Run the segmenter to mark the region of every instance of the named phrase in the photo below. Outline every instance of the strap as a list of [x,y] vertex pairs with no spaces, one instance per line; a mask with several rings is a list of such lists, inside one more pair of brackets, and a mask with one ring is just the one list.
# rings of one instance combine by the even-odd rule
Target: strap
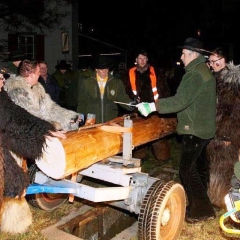
[[128,128],[129,127],[114,126],[99,126],[101,127],[97,127],[100,129],[107,132],[117,133],[132,132],[133,127],[132,129],[132,127]]

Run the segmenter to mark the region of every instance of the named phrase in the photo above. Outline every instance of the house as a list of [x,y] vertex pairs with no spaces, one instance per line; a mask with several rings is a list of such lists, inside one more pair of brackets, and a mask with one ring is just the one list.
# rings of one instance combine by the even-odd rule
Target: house
[[[7,67],[7,62],[2,61],[4,57],[5,59],[10,52],[19,49],[23,49],[29,59],[30,58],[35,59],[39,61],[43,60],[47,62],[49,69],[49,73],[53,73],[55,71],[55,67],[60,60],[64,59],[71,64],[73,69],[78,65],[78,2],[79,1],[75,0],[70,1],[66,1],[59,6],[57,6],[59,11],[62,15],[61,23],[54,28],[50,30],[42,28],[41,30],[36,28],[32,32],[27,29],[21,29],[21,31],[7,31],[3,28],[3,24],[0,24],[0,46],[1,51],[0,67]],[[40,4],[33,7],[41,7],[45,8],[49,4],[58,4],[58,1],[37,0],[36,3]]]
[[[43,27],[40,29],[36,28],[32,31],[21,28],[21,31],[14,31],[16,30],[6,31],[4,28],[0,17],[0,68],[4,67],[7,68],[8,63],[3,61],[8,55],[11,52],[18,49],[22,49],[30,59],[35,59],[38,61],[45,61],[48,63],[49,73],[53,73],[55,70],[55,66],[63,59],[67,61],[67,63],[71,64],[73,70],[81,66],[83,62],[89,64],[91,61],[91,57],[96,53],[98,53],[111,56],[115,61],[116,69],[120,65],[126,64],[127,60],[127,51],[111,44],[104,42],[99,39],[86,35],[81,32],[81,25],[78,20],[78,12],[79,2],[76,0],[66,1],[61,1],[34,0],[35,8],[43,9],[50,7],[57,7],[57,10],[61,15],[60,23],[50,30]],[[27,4],[28,1],[21,0],[21,3]]]

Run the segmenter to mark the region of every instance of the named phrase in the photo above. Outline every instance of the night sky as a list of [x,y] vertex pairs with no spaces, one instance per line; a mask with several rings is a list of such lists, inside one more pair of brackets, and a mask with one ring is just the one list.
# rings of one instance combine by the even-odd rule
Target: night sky
[[157,1],[151,0],[147,1],[143,0],[137,1],[132,0],[129,5],[123,4],[118,4],[114,1],[111,5],[105,6],[100,2],[92,3],[88,1],[80,4],[79,9],[79,21],[82,25],[82,33],[125,50],[130,54],[130,56],[140,49],[145,49],[150,55],[162,55],[163,53],[162,49],[165,48],[167,42],[167,48],[172,48],[183,43],[185,36],[178,39],[174,36],[172,36],[172,32],[175,28],[175,18],[178,16],[172,8],[173,5],[179,9],[183,7],[183,5],[177,5],[171,0],[164,4]]
[[[158,47],[158,42],[165,38],[164,34],[170,30],[170,29],[176,26],[172,26],[176,20],[177,15],[172,7],[179,9],[184,7],[182,4],[176,5],[175,1],[169,1],[163,4],[158,1],[152,0],[147,1],[143,0],[136,1],[132,0],[130,5],[122,4],[118,4],[114,1],[111,5],[105,6],[99,1],[93,4],[91,1],[86,1],[80,5],[79,16],[79,22],[83,24],[83,31],[102,40],[115,44],[120,47],[126,49],[131,48],[137,45],[144,46],[148,46],[154,42],[154,46]],[[94,32],[91,32],[90,29],[94,29]]]
[[[176,46],[182,45],[184,41],[187,37],[196,37],[203,41],[206,49],[210,50],[217,46],[237,42],[236,33],[232,31],[237,19],[236,15],[232,13],[236,11],[236,9],[240,9],[239,3],[237,6],[231,5],[227,10],[223,9],[218,0],[199,0],[197,7],[188,1],[177,1],[169,0],[165,2],[154,0],[131,0],[128,5],[120,2],[118,5],[115,0],[108,5],[100,1],[95,2],[89,1],[79,3],[79,21],[82,25],[82,33],[110,44],[126,50],[130,53],[140,48],[147,50],[154,58],[163,59],[167,56],[173,55],[175,59],[180,57],[179,52]],[[223,33],[221,26],[228,26]],[[237,2],[229,0],[225,2],[237,4]],[[200,30],[200,35],[197,34]]]

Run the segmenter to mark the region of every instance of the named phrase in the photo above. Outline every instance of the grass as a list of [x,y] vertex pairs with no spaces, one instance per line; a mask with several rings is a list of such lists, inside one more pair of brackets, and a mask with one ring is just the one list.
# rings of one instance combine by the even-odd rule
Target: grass
[[[52,211],[46,211],[34,208],[30,206],[33,216],[33,223],[28,232],[23,234],[13,235],[15,236],[9,235],[11,234],[0,233],[0,240],[46,240],[46,238],[41,234],[41,230],[54,224],[59,221],[62,217],[67,215],[71,212],[78,210],[83,203],[80,199],[75,198],[75,201],[71,204],[67,202],[56,209]],[[177,142],[174,135],[168,138],[171,146],[171,159],[167,161],[159,161],[155,159],[151,152],[151,150],[149,147],[146,159],[142,162],[142,172],[146,172],[150,175],[155,177],[164,178],[170,180],[179,181],[178,174],[178,169],[179,161],[181,150],[181,143]],[[240,238],[240,235],[228,234],[223,231],[220,226],[219,221],[220,216],[226,212],[223,209],[216,212],[217,218],[214,220],[208,222],[204,222],[197,224],[187,224],[185,221],[184,224],[183,229],[179,238],[179,240],[217,240],[236,239]],[[240,225],[231,223],[229,227],[234,227],[240,229]],[[137,237],[136,237],[131,240],[137,240]]]

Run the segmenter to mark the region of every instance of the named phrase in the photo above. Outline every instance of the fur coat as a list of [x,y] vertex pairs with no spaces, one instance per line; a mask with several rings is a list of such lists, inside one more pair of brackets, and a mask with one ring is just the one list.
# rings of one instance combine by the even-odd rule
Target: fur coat
[[78,123],[70,123],[71,119],[75,119],[79,114],[73,111],[64,108],[60,106],[51,99],[50,95],[46,93],[42,85],[39,83],[33,86],[31,86],[27,83],[23,77],[19,76],[15,77],[10,77],[5,83],[4,88],[8,93],[11,99],[18,105],[22,107],[35,116],[45,120],[52,123],[57,123],[56,126],[60,126],[58,128],[66,131],[78,129]]
[[[37,159],[41,157],[44,146],[46,136],[51,134],[48,132],[56,130],[53,125],[32,115],[21,107],[13,103],[12,101],[3,89],[0,93],[0,203],[1,209],[3,202],[3,197],[10,198],[21,197],[29,183],[28,176],[16,162],[11,153],[12,152],[17,155],[26,158]],[[1,229],[2,229],[2,222]]]
[[6,92],[2,90],[0,93],[0,128],[1,132],[0,136],[1,144],[0,142],[1,152],[2,156],[0,160],[4,167],[4,174],[2,171],[0,175],[9,181],[4,182],[1,178],[0,184],[5,183],[5,187],[1,186],[0,189],[4,189],[4,193],[5,195],[14,197],[22,193],[23,188],[26,188],[26,180],[23,173],[22,168],[19,168],[13,157],[10,151],[20,156],[27,158],[36,159],[41,157],[46,135],[50,135],[49,130],[55,131],[53,125],[30,114],[24,109],[14,104],[8,96]]
[[210,142],[208,146],[207,151],[210,163],[210,177],[208,194],[213,205],[221,208],[225,208],[224,196],[228,193],[231,186],[231,178],[234,172],[233,170],[235,162],[239,161],[240,137],[240,65],[235,66],[231,61],[226,67],[216,74],[217,94],[216,123],[216,133],[214,138]]

